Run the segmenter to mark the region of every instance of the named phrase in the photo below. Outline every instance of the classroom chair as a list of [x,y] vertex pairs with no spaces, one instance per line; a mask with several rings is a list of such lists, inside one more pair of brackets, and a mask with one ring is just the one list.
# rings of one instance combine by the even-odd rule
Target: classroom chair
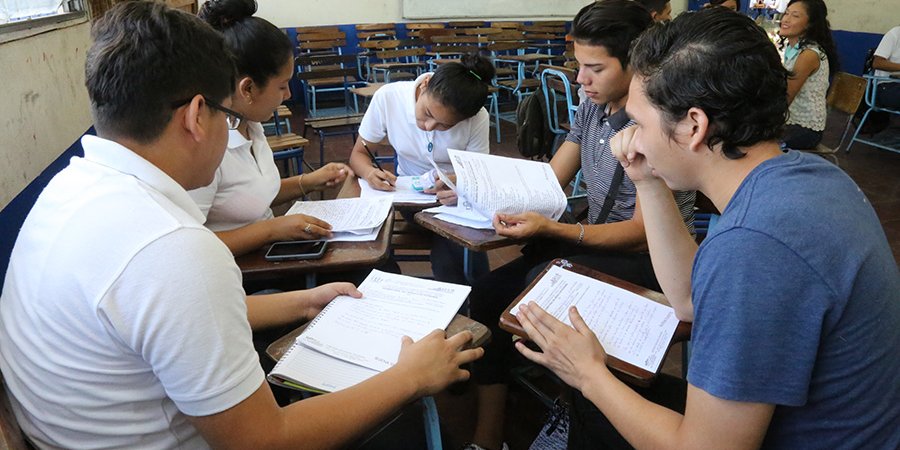
[[355,26],[359,43],[359,49],[357,52],[357,60],[358,78],[361,80],[373,81],[371,71],[369,65],[369,59],[374,56],[374,50],[364,44],[371,42],[387,40],[397,40],[396,24],[392,23],[383,23],[381,24],[361,24]]
[[[826,102],[829,109],[840,111],[848,115],[847,121],[841,139],[836,147],[832,148],[824,145],[820,143],[816,148],[807,152],[818,154],[826,158],[832,158],[836,166],[839,163],[837,155],[849,131],[852,119],[862,100],[866,90],[866,81],[864,78],[844,72],[838,72],[832,81],[830,89],[828,93]],[[849,144],[847,150],[849,153]],[[852,146],[852,139],[850,143]]]
[[874,112],[880,112],[895,115],[900,115],[900,109],[894,109],[878,105],[878,86],[883,83],[900,82],[896,77],[880,77],[866,73],[864,77],[867,81],[865,93],[865,101],[867,109],[855,131],[851,140],[847,147],[846,151],[848,154],[854,142],[860,142],[885,150],[897,153],[900,153],[900,138],[892,141],[882,140],[864,139],[859,136],[860,132],[869,116]]
[[329,92],[343,92],[346,100],[350,87],[365,84],[357,79],[356,56],[351,56],[347,58],[336,58],[331,60],[317,59],[332,56],[343,56],[343,48],[346,44],[346,34],[340,31],[327,31],[337,27],[323,27],[310,31],[306,29],[298,29],[297,37],[299,57],[296,61],[298,72],[309,72],[342,69],[353,69],[352,72],[336,73],[328,77],[318,76],[300,77],[307,112],[311,116],[317,116],[317,96],[322,93]]

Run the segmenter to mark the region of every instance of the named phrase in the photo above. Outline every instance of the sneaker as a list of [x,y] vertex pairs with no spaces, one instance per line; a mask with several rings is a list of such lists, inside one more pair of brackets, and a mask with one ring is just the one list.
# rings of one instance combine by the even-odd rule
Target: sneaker
[[[477,444],[473,443],[466,443],[462,450],[489,450]],[[504,442],[501,449],[499,450],[509,450],[508,444]]]

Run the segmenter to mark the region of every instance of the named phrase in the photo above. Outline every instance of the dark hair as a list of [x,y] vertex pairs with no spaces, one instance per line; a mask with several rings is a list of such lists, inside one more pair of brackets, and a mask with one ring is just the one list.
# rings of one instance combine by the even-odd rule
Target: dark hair
[[[803,3],[806,10],[808,18],[808,25],[806,31],[799,41],[800,48],[802,49],[812,45],[818,45],[824,52],[829,64],[829,76],[833,76],[839,69],[839,62],[829,22],[827,18],[827,8],[823,0],[792,0],[788,3],[788,7],[796,3]],[[783,47],[786,38],[781,38],[780,42]]]
[[670,0],[634,0],[643,6],[652,13],[660,13],[664,10],[666,5],[670,3]]
[[647,9],[640,4],[629,0],[605,0],[592,3],[582,8],[574,18],[570,35],[577,43],[595,46],[603,46],[609,54],[619,60],[624,69],[629,64],[629,48],[634,40],[653,23],[652,17]]
[[632,67],[642,83],[650,103],[661,111],[667,134],[672,137],[674,123],[684,118],[691,107],[701,108],[710,119],[710,132],[706,144],[712,147],[721,142],[723,154],[730,159],[739,159],[745,155],[739,148],[778,138],[785,123],[788,107],[786,96],[787,88],[787,75],[776,49],[771,43],[765,31],[746,16],[720,8],[709,8],[697,12],[683,13],[670,23],[652,28],[637,40],[632,52]]
[[426,91],[442,104],[450,107],[465,119],[477,114],[484,104],[488,93],[488,87],[495,74],[494,67],[489,60],[475,53],[469,53],[462,56],[459,63],[447,63],[438,67],[429,81]]
[[[724,4],[724,3],[729,0],[710,0],[708,4],[708,6],[720,6]],[[736,4],[736,11],[741,11],[742,7],[741,0],[734,0]]]
[[91,102],[91,109],[96,128],[101,136],[126,137],[145,144],[155,141],[163,131],[172,117],[174,103],[199,94],[214,102],[220,102],[231,95],[234,89],[235,70],[231,55],[220,34],[192,15],[167,7],[161,3],[146,1],[119,3],[94,23],[92,30],[93,43],[87,53],[85,70],[86,84]]
[[225,40],[234,55],[239,76],[249,76],[253,81],[261,86],[265,86],[272,77],[278,74],[293,56],[293,48],[290,40],[285,33],[266,20],[253,16],[257,9],[255,0],[211,0],[203,4],[198,16],[225,35]]

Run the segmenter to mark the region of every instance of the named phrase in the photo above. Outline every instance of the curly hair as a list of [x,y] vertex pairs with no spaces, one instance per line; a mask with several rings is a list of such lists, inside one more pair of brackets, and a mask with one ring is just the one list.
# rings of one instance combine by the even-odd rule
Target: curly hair
[[651,28],[638,39],[632,51],[631,60],[636,76],[641,77],[648,99],[662,114],[665,131],[671,138],[676,123],[685,117],[691,107],[701,108],[710,119],[710,132],[706,143],[711,148],[721,143],[723,155],[730,159],[740,159],[746,154],[739,148],[778,138],[785,123],[788,107],[786,96],[788,75],[775,48],[770,42],[765,31],[747,17],[722,8],[710,8],[696,12],[684,13],[668,24]]

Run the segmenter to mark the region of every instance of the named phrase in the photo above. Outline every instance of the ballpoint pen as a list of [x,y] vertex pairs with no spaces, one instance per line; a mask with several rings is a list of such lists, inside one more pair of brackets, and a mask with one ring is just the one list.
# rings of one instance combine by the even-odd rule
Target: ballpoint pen
[[[377,160],[375,156],[369,148],[364,139],[359,139],[370,158],[374,166],[379,170],[386,173],[380,165]],[[390,186],[394,186],[388,180],[384,179],[381,181]]]

